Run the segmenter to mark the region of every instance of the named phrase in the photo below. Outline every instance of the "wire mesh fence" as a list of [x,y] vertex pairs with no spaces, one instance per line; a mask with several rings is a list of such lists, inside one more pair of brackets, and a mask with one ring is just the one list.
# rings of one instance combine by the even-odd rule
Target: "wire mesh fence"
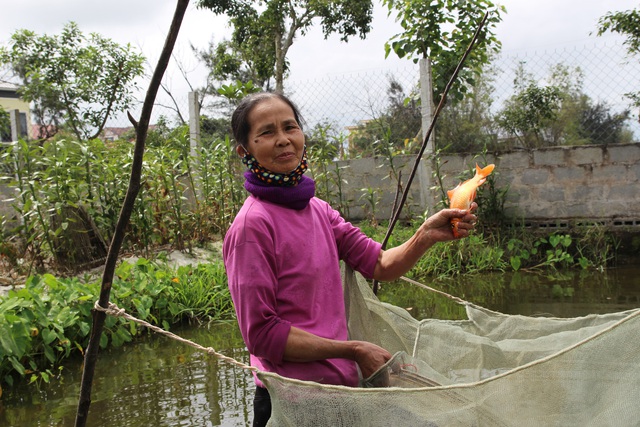
[[[594,42],[588,45],[517,53],[503,53],[492,61],[485,77],[491,81],[491,115],[498,115],[508,102],[516,93],[516,85],[523,74],[518,74],[519,68],[541,88],[558,82],[554,80],[554,67],[562,66],[567,74],[563,80],[588,97],[592,104],[602,104],[606,113],[615,116],[630,111],[623,124],[634,142],[640,140],[640,124],[638,120],[638,111],[627,94],[640,91],[640,60],[628,57],[622,43],[612,44]],[[348,128],[377,117],[388,108],[388,91],[391,79],[399,83],[406,95],[418,89],[419,74],[418,65],[408,60],[406,65],[387,69],[374,69],[341,74],[334,73],[315,79],[297,79],[294,75],[285,81],[285,91],[300,108],[309,128],[321,123],[327,123],[347,134]],[[188,95],[175,96],[175,104],[185,117],[188,112]],[[108,125],[116,130],[130,126],[125,116],[112,118]],[[160,115],[173,119],[178,116],[173,109],[157,107],[155,113],[156,120]],[[158,104],[169,105],[160,99]],[[201,114],[209,115],[206,109]]]

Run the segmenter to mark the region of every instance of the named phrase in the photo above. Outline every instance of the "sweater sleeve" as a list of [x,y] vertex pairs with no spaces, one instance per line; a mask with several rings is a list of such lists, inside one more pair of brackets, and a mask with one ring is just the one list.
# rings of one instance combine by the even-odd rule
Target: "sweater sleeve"
[[255,356],[265,359],[274,364],[278,364],[282,362],[289,332],[291,327],[290,323],[278,317],[276,310],[276,296],[277,288],[275,255],[272,250],[273,245],[270,241],[268,230],[259,224],[250,226],[243,224],[239,227],[230,229],[225,239],[223,252],[229,287],[234,304],[240,329],[249,352]]
[[331,225],[335,235],[340,259],[344,260],[347,264],[367,278],[372,279],[382,246],[382,245],[364,234],[359,228],[344,220],[338,212],[329,207],[329,214]]

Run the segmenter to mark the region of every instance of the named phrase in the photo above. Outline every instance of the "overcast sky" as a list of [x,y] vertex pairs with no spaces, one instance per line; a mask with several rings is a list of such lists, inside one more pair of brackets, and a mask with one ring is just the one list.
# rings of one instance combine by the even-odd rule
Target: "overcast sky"
[[[66,22],[75,21],[84,33],[97,32],[120,43],[130,43],[139,49],[154,65],[162,47],[176,2],[165,0],[22,0],[4,2],[0,16],[0,42],[5,44],[16,29],[25,28],[39,33],[58,34]],[[503,54],[509,54],[619,41],[621,37],[614,35],[599,38],[594,35],[598,19],[609,11],[629,10],[640,6],[635,0],[501,0],[508,10],[495,32],[503,44]],[[290,51],[291,79],[301,80],[362,70],[382,69],[408,64],[407,59],[398,59],[393,54],[385,61],[384,44],[390,37],[399,32],[399,26],[381,5],[377,4],[371,33],[365,41],[355,38],[346,43],[340,42],[337,36],[324,40],[319,28],[313,29],[307,36],[298,38]],[[197,9],[193,0],[186,14],[175,52],[191,73],[190,78],[196,87],[201,84],[204,73],[190,53],[189,43],[204,48],[211,39],[218,41],[230,33],[224,19],[207,10]],[[184,84],[178,72],[173,68],[168,71],[167,77],[174,88]]]

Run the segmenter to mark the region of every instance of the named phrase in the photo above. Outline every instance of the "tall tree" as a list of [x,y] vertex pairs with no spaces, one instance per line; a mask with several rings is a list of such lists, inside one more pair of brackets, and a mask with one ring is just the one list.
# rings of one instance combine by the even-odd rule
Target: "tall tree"
[[505,7],[495,5],[491,0],[383,0],[383,4],[387,6],[390,14],[396,12],[397,19],[404,31],[392,37],[385,45],[387,57],[392,50],[401,58],[405,57],[412,58],[416,63],[421,58],[429,58],[432,69],[434,100],[442,93],[457,64],[471,40],[485,12],[489,15],[478,42],[465,62],[465,69],[457,76],[461,84],[451,89],[450,96],[459,100],[474,83],[474,79],[484,65],[489,62],[491,55],[499,51],[501,44],[494,34],[495,25],[501,21],[501,12],[506,12]]
[[269,71],[275,79],[276,92],[282,93],[284,89],[283,81],[288,67],[286,56],[297,34],[304,35],[313,24],[314,19],[319,18],[325,38],[334,33],[341,33],[341,40],[347,41],[350,36],[358,35],[363,39],[370,30],[373,6],[372,0],[250,0],[200,0],[198,6],[210,9],[215,13],[228,15],[234,28],[231,42],[234,47],[241,50],[243,56],[252,58],[257,66],[261,67],[260,72]]
[[[598,24],[598,30],[597,35],[600,36],[607,32],[619,33],[627,38],[624,43],[630,56],[640,55],[640,10],[632,9],[632,10],[616,12],[609,12],[599,19]],[[640,91],[624,94],[632,100],[633,106],[640,107]],[[637,120],[640,121],[640,116]]]
[[92,139],[99,135],[111,114],[126,110],[132,101],[132,90],[135,86],[134,79],[143,73],[143,57],[132,51],[130,45],[122,46],[95,33],[85,36],[74,22],[69,22],[60,35],[37,35],[33,31],[22,29],[13,34],[8,46],[0,47],[0,64],[11,69],[16,78],[21,79],[22,87],[20,93],[23,99],[33,103],[36,120],[45,127],[51,125],[58,127],[64,124],[79,140]]
[[634,55],[640,53],[640,11],[635,9],[618,12],[609,12],[599,19],[598,24],[598,30],[597,35],[600,36],[607,32],[614,32],[628,37],[624,43],[629,54]]

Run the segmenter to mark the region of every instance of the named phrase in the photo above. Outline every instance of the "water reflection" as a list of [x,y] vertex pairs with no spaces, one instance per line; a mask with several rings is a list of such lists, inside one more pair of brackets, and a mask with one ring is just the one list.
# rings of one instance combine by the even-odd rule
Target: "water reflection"
[[[603,313],[620,311],[640,307],[640,285],[637,278],[640,273],[639,267],[624,267],[601,272],[593,271],[576,271],[548,273],[522,272],[494,273],[435,281],[424,284],[484,307],[507,314],[518,314],[532,316],[576,317],[594,313]],[[408,309],[415,318],[466,319],[464,307],[441,295],[418,288],[403,281],[385,285],[379,293],[379,299]]]
[[[160,336],[150,335],[134,345],[102,352],[96,370],[92,392],[92,402],[87,425],[99,427],[114,426],[130,427],[155,426],[241,426],[249,424],[254,381],[248,372],[225,363],[185,345]],[[0,403],[0,426],[74,426],[81,374],[74,366],[66,368],[61,381],[55,381],[50,385],[44,385],[40,391],[30,396],[34,389],[22,387],[7,392]],[[206,346],[210,346],[222,353],[247,364],[248,357],[236,326],[232,324],[223,324],[177,331],[180,335]]]
[[[245,426],[250,424],[254,386],[250,373],[164,337],[149,335],[134,344],[101,353],[96,370],[88,425],[93,427],[192,426]],[[513,314],[572,317],[595,313],[615,312],[640,307],[640,286],[637,279],[640,267],[610,269],[606,272],[583,271],[545,275],[534,273],[498,273],[429,283],[425,284],[493,310]],[[65,369],[62,378],[42,387],[40,392],[24,385],[6,391],[0,402],[0,426],[21,427],[65,427],[74,425],[81,376],[79,362],[75,361]],[[379,295],[381,299],[406,308],[417,318],[438,318],[459,319],[465,317],[464,308],[444,297],[403,282],[383,285]],[[220,324],[209,327],[200,326],[177,331],[179,335],[215,349],[244,363],[248,363],[248,356],[237,327],[233,324]]]

